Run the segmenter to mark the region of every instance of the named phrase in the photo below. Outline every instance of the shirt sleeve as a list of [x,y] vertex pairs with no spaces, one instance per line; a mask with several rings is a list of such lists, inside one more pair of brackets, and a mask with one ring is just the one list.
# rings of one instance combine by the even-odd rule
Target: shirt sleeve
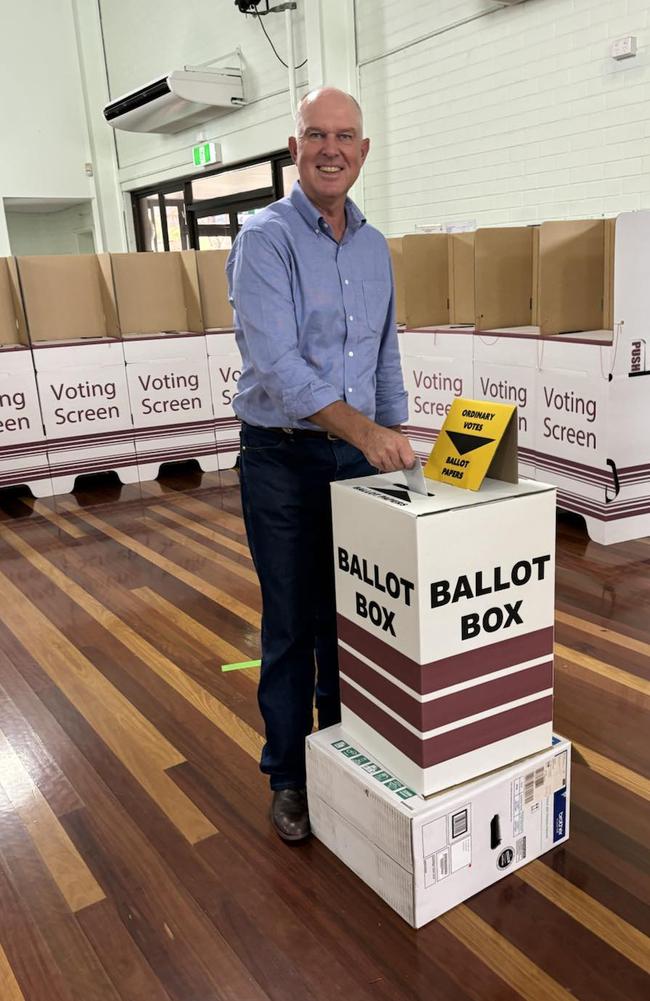
[[405,422],[408,417],[408,394],[404,385],[398,341],[398,336],[395,315],[395,292],[389,253],[386,246],[387,262],[391,284],[391,295],[385,323],[383,329],[378,357],[376,377],[376,423],[388,428]]
[[230,275],[231,285],[230,293],[239,326],[245,339],[252,364],[264,390],[292,420],[303,420],[341,398],[334,387],[321,379],[300,354],[294,303],[292,293],[290,263],[270,238],[258,229],[242,230],[237,239],[237,251]]

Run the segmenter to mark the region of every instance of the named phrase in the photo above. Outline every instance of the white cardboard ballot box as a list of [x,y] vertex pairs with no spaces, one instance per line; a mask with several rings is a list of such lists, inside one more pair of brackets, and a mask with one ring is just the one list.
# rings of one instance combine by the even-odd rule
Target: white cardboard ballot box
[[360,742],[423,796],[462,782],[550,746],[552,717],[555,532],[555,489],[531,480],[513,484],[487,478],[479,491],[462,490],[442,482],[426,481],[429,497],[408,491],[402,474],[390,474],[332,483],[332,497],[342,720],[347,733]]
[[552,747],[479,778],[424,799],[338,725],[307,737],[307,785],[311,826],[315,835],[414,928],[421,926],[568,839],[569,831],[570,743],[554,735]]

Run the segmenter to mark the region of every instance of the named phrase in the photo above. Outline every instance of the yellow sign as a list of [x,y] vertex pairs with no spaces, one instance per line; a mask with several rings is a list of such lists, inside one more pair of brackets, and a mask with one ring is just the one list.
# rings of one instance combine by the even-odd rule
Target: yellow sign
[[494,478],[517,483],[517,421],[512,419],[517,406],[489,401],[468,400],[459,398],[453,402],[435,445],[424,469],[426,478],[477,491],[488,472]]

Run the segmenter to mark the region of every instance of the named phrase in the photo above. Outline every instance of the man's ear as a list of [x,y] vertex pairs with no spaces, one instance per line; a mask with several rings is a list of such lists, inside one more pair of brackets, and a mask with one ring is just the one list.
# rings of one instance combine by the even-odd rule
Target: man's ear
[[288,139],[288,146],[293,162],[297,164],[297,142],[296,137],[292,135]]
[[370,141],[367,137],[361,141],[361,160],[363,164],[368,154],[370,145]]

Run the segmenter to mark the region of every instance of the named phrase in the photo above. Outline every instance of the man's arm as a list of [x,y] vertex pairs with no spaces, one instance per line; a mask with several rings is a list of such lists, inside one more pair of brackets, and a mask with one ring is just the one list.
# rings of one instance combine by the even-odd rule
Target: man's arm
[[417,460],[407,438],[397,429],[380,426],[343,401],[337,401],[311,415],[308,419],[358,448],[365,456],[370,463],[382,472],[390,472],[412,467]]
[[291,282],[290,264],[281,251],[263,232],[247,227],[237,238],[237,247],[228,270],[232,299],[255,373],[264,390],[292,420],[308,419],[309,415],[338,400],[339,395],[335,388],[321,378],[300,354]]

